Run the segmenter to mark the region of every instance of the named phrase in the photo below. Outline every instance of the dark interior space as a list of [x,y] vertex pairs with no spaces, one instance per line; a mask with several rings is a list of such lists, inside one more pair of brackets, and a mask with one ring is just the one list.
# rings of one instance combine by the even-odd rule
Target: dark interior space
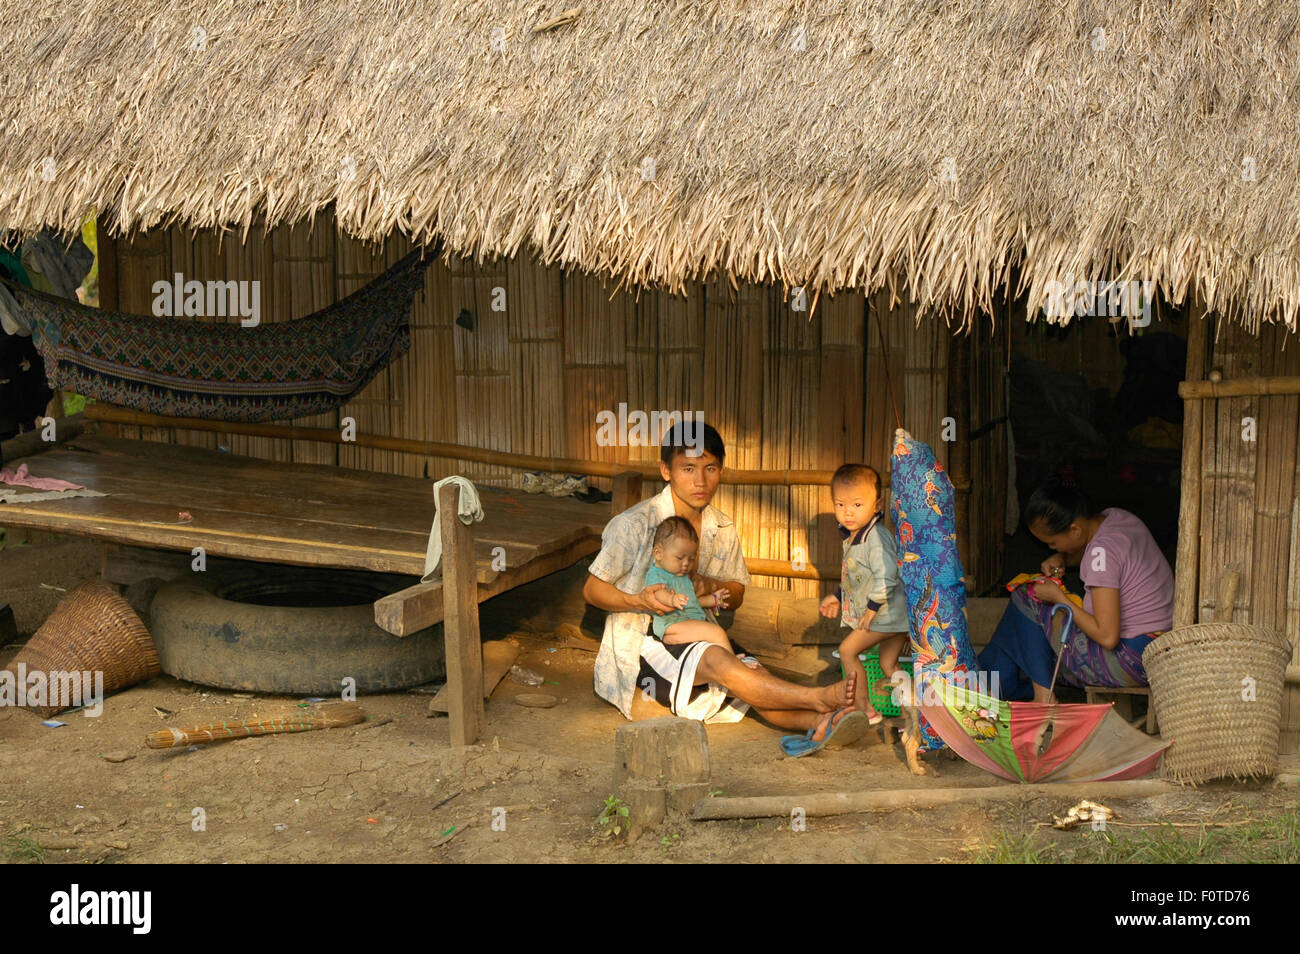
[[[1131,511],[1145,522],[1172,566],[1174,562],[1178,529],[1183,403],[1176,392],[1186,367],[1186,323],[1179,311],[1161,302],[1148,327],[1130,328],[1126,319],[1077,317],[1064,327],[1040,320],[1013,328],[1010,361],[1010,414],[1014,444],[1016,492],[1021,511],[1038,484],[1055,474],[1077,483],[1098,510],[1115,507]],[[1051,551],[1031,535],[1021,519],[1006,541],[1001,579],[1036,570]],[[1066,578],[1067,589],[1083,593],[1077,570],[1071,567]],[[980,595],[1003,595],[1002,584]]]

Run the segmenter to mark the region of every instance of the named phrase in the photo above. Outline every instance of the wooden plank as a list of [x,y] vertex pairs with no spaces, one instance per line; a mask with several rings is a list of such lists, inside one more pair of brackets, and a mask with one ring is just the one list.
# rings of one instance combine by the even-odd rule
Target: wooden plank
[[457,518],[460,488],[453,483],[441,488],[438,502],[443,546],[442,569],[446,654],[448,709],[451,722],[451,744],[455,746],[473,745],[487,724],[483,699],[483,661],[479,627],[477,589],[471,531]]
[[[375,602],[375,622],[380,628],[399,637],[409,635],[443,620],[444,604],[442,580],[416,584]],[[602,539],[597,535],[582,538],[555,552],[539,557],[486,579],[481,563],[478,581],[478,601],[482,602],[516,587],[571,566],[584,557],[599,551]]]
[[415,584],[397,592],[381,598],[374,603],[375,622],[377,626],[395,636],[404,637],[442,621],[444,616],[443,580],[439,579]]
[[[494,640],[482,644],[483,699],[489,699],[496,687],[511,669],[519,655],[519,647],[505,640]],[[450,695],[446,685],[429,701],[428,714],[449,713]]]

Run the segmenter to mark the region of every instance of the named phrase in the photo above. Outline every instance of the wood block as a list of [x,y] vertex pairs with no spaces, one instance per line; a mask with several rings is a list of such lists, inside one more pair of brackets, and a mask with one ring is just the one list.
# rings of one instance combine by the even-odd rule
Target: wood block
[[[519,648],[514,644],[504,640],[484,642],[482,649],[483,667],[484,699],[490,698],[496,687],[510,670],[519,654]],[[447,714],[449,698],[446,685],[430,700],[427,715]]]

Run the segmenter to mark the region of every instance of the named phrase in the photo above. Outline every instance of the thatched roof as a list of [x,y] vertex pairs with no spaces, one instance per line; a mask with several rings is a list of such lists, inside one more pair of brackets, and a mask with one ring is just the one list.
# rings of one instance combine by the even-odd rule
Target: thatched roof
[[1037,304],[1053,279],[1154,279],[1174,302],[1198,288],[1212,306],[1235,308],[1248,323],[1300,316],[1300,37],[1294,3],[981,0],[792,3],[786,2],[588,3],[576,17],[539,32],[566,4],[542,2],[341,0],[32,0],[0,10],[0,226],[73,228],[97,208],[121,231],[175,222],[204,227],[304,219],[333,204],[343,229],[372,240],[398,228],[419,238],[441,233],[455,252],[510,255],[530,246],[545,260],[672,287],[719,269],[744,279],[820,289],[893,286],[929,304],[985,305],[1016,263]]

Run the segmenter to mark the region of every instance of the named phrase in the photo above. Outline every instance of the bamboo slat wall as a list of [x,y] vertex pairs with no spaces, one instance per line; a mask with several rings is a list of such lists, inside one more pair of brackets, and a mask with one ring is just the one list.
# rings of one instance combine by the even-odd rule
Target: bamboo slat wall
[[[969,410],[970,483],[967,549],[963,554],[969,592],[984,593],[1004,582],[1002,560],[1006,533],[1008,486],[1008,435],[1010,431],[1008,397],[1008,341],[1011,335],[1012,313],[1010,307],[993,322],[979,321],[974,323],[969,338],[970,357]],[[960,415],[963,408],[954,400],[952,413]]]
[[[1204,399],[1201,475],[1200,555],[1195,604],[1197,622],[1224,618],[1223,608],[1217,605],[1220,575],[1234,570],[1242,574],[1231,619],[1270,627],[1287,634],[1295,644],[1300,619],[1300,395],[1273,395]],[[1263,325],[1258,338],[1227,322],[1218,322],[1207,368],[1220,371],[1225,381],[1260,376],[1300,375],[1300,348],[1279,325]],[[1300,752],[1300,687],[1288,684],[1283,700],[1281,752]],[[1291,664],[1300,664],[1300,650],[1295,650]]]
[[[973,428],[1002,412],[998,396],[979,396],[973,406],[948,407],[948,329],[881,295],[823,297],[811,319],[774,288],[717,281],[693,285],[685,298],[656,291],[622,292],[593,276],[540,267],[528,258],[478,263],[455,257],[432,264],[412,310],[412,348],[339,412],[297,422],[334,428],[351,416],[360,432],[459,443],[511,451],[617,461],[654,461],[657,447],[596,445],[596,414],[625,402],[630,410],[699,411],[728,441],[728,463],[737,467],[832,469],[845,461],[865,461],[887,474],[895,422],[888,387],[891,380],[904,425],[948,462],[948,447],[941,438],[944,417],[969,412]],[[262,321],[286,320],[309,313],[359,288],[410,249],[406,238],[392,237],[381,250],[350,240],[324,214],[311,227],[279,228],[266,237],[253,230],[246,242],[167,230],[115,243],[120,292],[117,308],[147,313],[152,283],[179,271],[187,278],[262,280]],[[828,487],[723,487],[714,502],[738,522],[747,556],[838,566],[840,549]],[[518,485],[522,475],[506,468],[364,448],[181,431],[173,439],[272,459],[327,463],[432,478],[459,472],[481,482]],[[971,337],[973,377],[986,391],[1001,386],[1003,355],[987,335]],[[1005,497],[1005,461],[991,451],[971,476],[996,482],[995,498]],[[827,588],[814,582],[761,577],[757,582],[815,596]],[[989,575],[976,561],[967,571],[974,581]],[[172,441],[171,431],[156,430],[143,437]],[[984,541],[973,552],[984,555],[994,545]],[[647,482],[646,496],[660,488]]]

